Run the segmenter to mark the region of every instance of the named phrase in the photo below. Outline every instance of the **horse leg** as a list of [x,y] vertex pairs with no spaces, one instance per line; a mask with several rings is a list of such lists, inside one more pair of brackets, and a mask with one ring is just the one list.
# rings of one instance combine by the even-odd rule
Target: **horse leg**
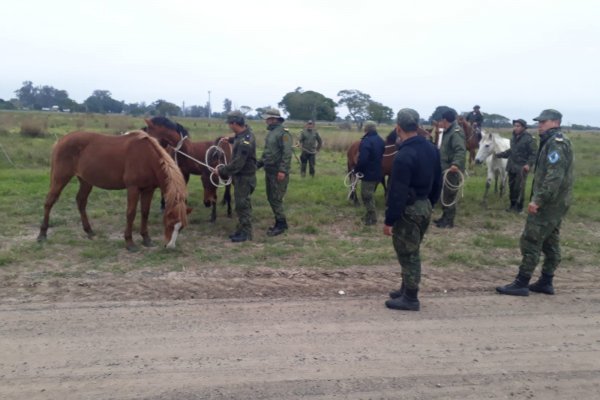
[[64,188],[69,182],[73,175],[65,174],[61,176],[53,176],[48,194],[47,193],[46,199],[44,205],[44,215],[39,234],[36,241],[40,242],[45,241],[47,237],[47,232],[49,225],[49,217],[51,210],[53,206],[59,198],[61,193]]
[[92,190],[93,186],[79,177],[78,178],[80,185],[79,190],[76,196],[76,200],[82,223],[83,229],[86,233],[89,239],[91,239],[96,235],[93,231],[89,222],[86,210],[87,202],[89,195]]
[[486,208],[488,207],[488,203],[487,201],[490,185],[491,187],[491,178],[488,176],[487,180],[486,178],[486,183],[484,195],[482,201],[482,205]]
[[132,251],[137,251],[138,249],[135,245],[132,238],[132,234],[133,224],[135,217],[137,205],[139,198],[140,193],[137,187],[131,187],[127,189],[127,200],[126,223],[126,228],[124,233],[124,237],[126,242],[126,246],[127,250]]
[[211,215],[210,222],[213,223],[216,221],[217,214],[216,211],[217,202],[215,201],[211,201]]
[[222,202],[223,205],[227,204],[227,215],[230,219],[232,216],[231,197],[231,185],[227,185],[225,188],[225,191]]
[[146,189],[141,192],[141,197],[140,201],[141,205],[141,220],[140,233],[143,239],[142,244],[146,247],[153,247],[154,245],[149,235],[148,230],[148,220],[150,211],[151,203],[155,189],[153,188],[151,189]]

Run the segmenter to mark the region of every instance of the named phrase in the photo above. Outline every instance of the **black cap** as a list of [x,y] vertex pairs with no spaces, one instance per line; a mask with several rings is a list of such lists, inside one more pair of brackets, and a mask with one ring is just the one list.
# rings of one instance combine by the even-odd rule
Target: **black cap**
[[525,128],[527,128],[528,127],[526,121],[522,119],[515,119],[517,120],[512,120],[512,124],[514,125],[515,123],[519,123],[521,125]]

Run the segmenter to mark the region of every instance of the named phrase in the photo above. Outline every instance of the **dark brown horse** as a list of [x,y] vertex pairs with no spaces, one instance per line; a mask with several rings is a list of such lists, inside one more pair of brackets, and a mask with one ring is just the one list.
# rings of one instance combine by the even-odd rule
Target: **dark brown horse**
[[163,217],[165,242],[168,248],[174,247],[180,229],[187,225],[187,214],[190,210],[186,206],[187,191],[182,175],[173,160],[161,146],[145,132],[133,131],[121,136],[108,136],[96,133],[84,132],[73,132],[63,137],[55,144],[52,155],[50,188],[44,206],[44,217],[40,230],[38,241],[46,240],[50,213],[61,192],[73,176],[77,176],[80,184],[76,199],[84,230],[90,238],[94,235],[86,213],[87,198],[94,186],[110,190],[127,189],[127,199],[126,228],[124,234],[127,250],[136,250],[132,237],[132,228],[138,201],[140,199],[142,220],[140,230],[144,246],[152,246],[147,224],[153,193],[158,186],[166,199],[167,208]]
[[[211,209],[211,222],[216,221],[216,211],[218,179],[210,170],[221,164],[225,164],[231,159],[232,149],[227,138],[220,138],[215,141],[191,142],[187,130],[182,126],[164,117],[156,117],[144,120],[147,125],[145,131],[160,142],[163,147],[175,150],[174,156],[187,184],[191,175],[200,175],[204,191],[203,200],[205,206]],[[226,185],[223,203],[227,205],[227,216],[232,216],[230,185]]]

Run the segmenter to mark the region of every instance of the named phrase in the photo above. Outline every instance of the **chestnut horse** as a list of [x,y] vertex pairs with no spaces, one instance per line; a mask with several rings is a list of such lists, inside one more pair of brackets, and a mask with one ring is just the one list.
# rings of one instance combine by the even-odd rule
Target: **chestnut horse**
[[[231,159],[232,149],[227,138],[220,138],[215,141],[192,142],[189,138],[188,132],[183,126],[164,117],[155,117],[145,120],[147,126],[144,130],[159,141],[163,147],[169,146],[175,150],[174,157],[184,177],[186,184],[189,180],[190,175],[200,175],[204,191],[203,200],[205,206],[211,209],[211,222],[216,221],[217,187],[216,178],[206,164],[213,168],[220,164],[225,164]],[[227,214],[230,218],[232,214],[231,201],[231,185],[226,185],[222,204],[227,204]]]
[[158,186],[166,198],[167,208],[163,217],[165,244],[170,248],[174,247],[180,229],[187,225],[187,215],[189,211],[186,206],[187,190],[182,176],[173,160],[158,142],[142,131],[133,131],[121,136],[109,136],[88,132],[73,132],[63,137],[55,144],[52,155],[50,188],[44,204],[44,216],[37,241],[46,240],[50,212],[61,193],[73,176],[77,176],[80,184],[76,199],[84,230],[90,238],[94,236],[86,211],[87,199],[94,186],[108,190],[127,189],[127,199],[126,228],[124,234],[127,249],[131,251],[136,250],[132,237],[132,228],[139,199],[141,204],[141,223],[140,230],[144,246],[152,246],[147,224],[151,202],[155,190]]

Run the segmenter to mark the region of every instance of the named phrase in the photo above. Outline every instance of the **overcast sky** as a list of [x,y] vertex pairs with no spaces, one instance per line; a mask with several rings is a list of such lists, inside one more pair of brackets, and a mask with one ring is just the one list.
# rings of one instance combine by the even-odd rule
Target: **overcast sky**
[[555,108],[563,113],[563,124],[579,123],[600,126],[600,2],[588,0],[448,1],[421,0],[407,1],[304,0],[295,2],[267,0],[242,1],[130,0],[17,0],[3,2],[0,29],[0,98],[8,100],[25,80],[67,91],[71,98],[81,103],[97,89],[110,91],[114,99],[130,103],[163,99],[179,105],[205,105],[210,90],[213,111],[222,111],[224,98],[231,99],[235,107],[276,105],[286,93],[299,88],[317,91],[337,101],[340,89],[357,89],[395,110],[411,106],[427,119],[438,105],[446,105],[465,112],[480,103],[482,111],[530,121],[544,108]]

